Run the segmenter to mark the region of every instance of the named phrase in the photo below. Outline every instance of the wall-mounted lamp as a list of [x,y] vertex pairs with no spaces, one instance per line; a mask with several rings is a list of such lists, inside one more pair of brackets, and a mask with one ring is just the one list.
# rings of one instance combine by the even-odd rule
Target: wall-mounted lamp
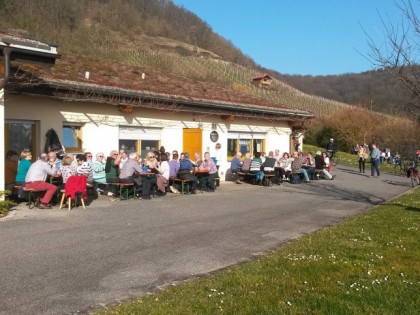
[[125,113],[132,113],[133,111],[133,106],[129,105],[118,105],[118,111]]

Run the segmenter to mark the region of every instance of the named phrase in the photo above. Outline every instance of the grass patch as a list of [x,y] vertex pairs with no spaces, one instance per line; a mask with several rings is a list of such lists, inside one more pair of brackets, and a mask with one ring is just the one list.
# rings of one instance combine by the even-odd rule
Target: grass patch
[[100,314],[301,314],[417,314],[420,307],[420,247],[418,243],[420,239],[420,189],[417,188],[393,201],[331,227],[323,229],[294,241],[271,254],[254,261],[233,267],[197,281],[193,281],[100,312]]
[[17,204],[10,200],[9,201],[8,197],[11,193],[12,192],[5,190],[7,191],[0,191],[0,197],[5,196],[5,200],[0,200],[0,218],[6,216],[8,213],[9,209],[15,205]]

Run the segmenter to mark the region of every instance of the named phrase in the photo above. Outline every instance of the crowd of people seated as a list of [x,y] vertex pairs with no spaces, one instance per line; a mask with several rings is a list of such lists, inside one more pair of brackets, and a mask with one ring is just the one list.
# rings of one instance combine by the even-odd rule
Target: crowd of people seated
[[64,189],[69,179],[74,176],[81,176],[86,177],[86,182],[98,194],[105,194],[111,197],[116,196],[119,192],[117,184],[131,184],[135,186],[138,193],[137,198],[148,201],[152,192],[154,196],[162,196],[169,192],[180,193],[182,183],[189,186],[188,192],[195,195],[198,184],[203,191],[213,192],[217,189],[214,183],[218,175],[218,168],[214,157],[211,157],[209,152],[205,152],[202,158],[200,153],[194,153],[194,159],[190,159],[190,155],[187,151],[180,154],[176,150],[169,154],[162,146],[159,151],[149,152],[142,159],[136,152],[128,153],[124,150],[112,150],[108,157],[102,152],[97,152],[95,161],[91,152],[74,155],[70,153],[64,155],[61,159],[57,158],[57,154],[53,151],[41,154],[35,163],[31,163],[32,157],[30,150],[25,150],[21,153],[19,158],[16,152],[7,152],[7,174],[6,183],[11,191],[17,187],[17,198],[25,198],[25,190],[30,189],[46,192],[40,198],[40,202],[37,206],[42,209],[52,208],[51,202],[58,189]]
[[265,153],[257,152],[252,159],[251,155],[248,151],[241,162],[242,153],[236,153],[231,163],[231,169],[232,173],[237,175],[236,183],[242,184],[248,178],[257,185],[271,185],[274,183],[282,185],[284,181],[290,181],[292,174],[298,174],[303,178],[305,183],[311,183],[311,178],[316,173],[319,177],[320,173],[325,179],[333,180],[336,176],[330,174],[331,168],[326,152],[321,153],[320,151],[316,152],[315,158],[310,151],[306,153],[294,151],[291,157],[286,151],[282,156],[278,150],[273,151],[275,152],[270,151],[267,157]]

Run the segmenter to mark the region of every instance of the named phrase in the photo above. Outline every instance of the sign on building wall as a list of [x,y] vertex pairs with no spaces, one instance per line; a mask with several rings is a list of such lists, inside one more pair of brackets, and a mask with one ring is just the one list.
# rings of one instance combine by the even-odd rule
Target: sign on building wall
[[210,140],[213,142],[217,142],[219,138],[219,133],[218,135],[217,131],[212,131],[210,134]]

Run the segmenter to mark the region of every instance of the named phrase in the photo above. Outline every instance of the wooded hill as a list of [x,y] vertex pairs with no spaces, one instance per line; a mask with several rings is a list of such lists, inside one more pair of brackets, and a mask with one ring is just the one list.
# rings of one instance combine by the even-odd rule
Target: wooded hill
[[[394,89],[395,83],[386,73],[376,72],[351,75],[324,77],[288,76],[260,67],[251,59],[228,41],[213,32],[209,26],[194,14],[173,4],[171,0],[0,0],[0,31],[20,31],[22,36],[29,36],[46,42],[59,44],[59,53],[65,55],[81,55],[102,62],[106,60],[135,66],[146,67],[203,82],[208,82],[232,90],[283,104],[290,107],[311,111],[320,117],[350,104],[360,104],[379,111],[386,110],[408,100],[406,93]],[[251,82],[252,78],[262,73],[268,73],[275,79],[270,87],[262,89],[254,86]]]
[[[279,78],[284,82],[306,93],[317,95],[344,103],[361,105],[371,110],[393,114],[401,114],[401,106],[414,101],[409,91],[405,88],[385,70],[377,70],[365,72],[358,74],[351,74],[320,76],[279,75]],[[420,67],[418,67],[418,72],[420,75]]]

